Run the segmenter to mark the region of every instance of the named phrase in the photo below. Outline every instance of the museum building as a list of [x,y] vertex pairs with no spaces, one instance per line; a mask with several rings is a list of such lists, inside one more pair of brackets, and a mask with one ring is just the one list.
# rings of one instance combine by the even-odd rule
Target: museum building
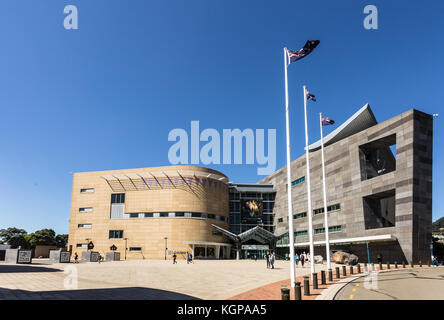
[[94,251],[100,252],[103,256],[112,249],[120,253],[120,259],[170,259],[173,253],[177,253],[178,259],[186,258],[187,252],[193,253],[196,258],[229,258],[231,243],[213,225],[228,229],[229,203],[227,177],[216,170],[193,166],[169,166],[164,167],[92,172],[74,173],[73,183],[68,249],[81,255],[82,251],[88,251],[88,244],[92,242]]
[[[410,110],[381,123],[377,122],[368,103],[324,138],[327,194],[327,213],[324,212],[322,182],[322,172],[320,140],[309,146],[312,212],[307,213],[306,159],[305,155],[291,162],[293,220],[296,251],[307,251],[309,246],[308,231],[308,214],[312,214],[315,254],[321,254],[325,259],[325,237],[324,214],[328,214],[328,230],[332,250],[343,250],[356,254],[362,262],[376,261],[376,256],[380,253],[384,262],[428,262],[431,256],[430,247],[432,240],[432,160],[433,136],[433,116],[414,109]],[[286,167],[284,167],[259,182],[268,185],[273,185],[276,192],[274,209],[276,244],[277,250],[281,255],[289,251],[288,236],[287,175]]]
[[[238,184],[230,182],[224,174],[211,169],[195,166],[169,166],[162,167],[79,173],[74,173],[69,236],[69,250],[77,253],[88,250],[88,243],[94,243],[94,250],[103,254],[113,249],[120,253],[120,259],[170,259],[173,253],[183,259],[189,251],[196,258],[215,259],[238,258],[246,259],[263,258],[266,251],[273,250],[282,258],[289,250],[288,236],[287,181],[286,166],[255,184]],[[430,258],[432,211],[432,170],[433,116],[413,109],[381,123],[377,122],[368,103],[324,138],[327,194],[330,242],[332,251],[343,250],[356,254],[362,262],[375,261],[378,254],[386,261],[427,262]],[[308,235],[306,161],[305,154],[291,163],[293,219],[296,251],[309,251]],[[313,227],[315,253],[325,257],[325,235],[320,140],[309,145]]]

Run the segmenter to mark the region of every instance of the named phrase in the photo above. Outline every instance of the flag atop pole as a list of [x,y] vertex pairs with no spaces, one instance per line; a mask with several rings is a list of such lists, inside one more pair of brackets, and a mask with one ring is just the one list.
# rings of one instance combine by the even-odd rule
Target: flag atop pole
[[327,118],[323,118],[320,112],[320,124],[321,146],[321,152],[322,170],[323,192],[324,216],[324,225],[325,235],[326,247],[327,269],[331,270],[330,248],[329,241],[329,235],[328,214],[327,203],[326,186],[325,163],[324,153],[323,132],[323,126],[334,124],[334,120]]
[[288,64],[292,63],[305,57],[313,51],[317,46],[320,42],[319,40],[307,40],[307,41],[303,48],[300,49],[296,51],[287,50],[288,56],[288,60],[289,58]]
[[310,260],[311,274],[312,279],[315,271],[314,260],[314,248],[313,229],[313,225],[312,218],[313,212],[312,208],[311,195],[310,170],[309,153],[308,125],[307,118],[307,96],[308,90],[307,92],[306,87],[304,84],[303,88],[304,92],[304,104],[305,126],[305,139],[306,147],[305,145],[306,155],[306,173],[307,177],[306,181],[307,185],[307,198],[308,208],[307,213],[309,225],[308,231],[309,239]]
[[333,125],[335,122],[334,120],[327,118],[322,118],[321,116],[321,126]]
[[289,239],[290,247],[289,245],[290,261],[291,283],[291,287],[295,287],[295,270],[294,247],[294,240],[293,221],[293,217],[291,189],[291,173],[290,140],[289,110],[288,84],[287,69],[289,63],[287,63],[287,57],[288,55],[287,48],[284,48],[284,57],[285,79],[285,91],[286,113],[286,140],[287,162],[287,166],[288,204],[289,233]]
[[[291,287],[295,287],[295,270],[294,247],[294,237],[293,214],[292,206],[291,185],[291,166],[290,143],[289,109],[288,80],[287,69],[289,64],[303,58],[312,52],[320,42],[319,40],[308,40],[302,49],[295,51],[291,51],[284,47],[284,59],[285,81],[285,91],[286,113],[286,134],[287,168],[288,211],[289,237],[290,264],[291,280]],[[311,246],[313,243],[313,239],[311,236]]]

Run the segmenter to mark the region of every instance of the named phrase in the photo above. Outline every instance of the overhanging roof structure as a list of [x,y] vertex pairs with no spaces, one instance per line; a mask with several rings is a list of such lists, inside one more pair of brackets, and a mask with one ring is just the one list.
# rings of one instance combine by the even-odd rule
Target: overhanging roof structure
[[114,174],[102,175],[101,178],[105,180],[113,191],[114,192],[139,191],[157,189],[174,188],[189,189],[190,191],[197,192],[199,188],[207,185],[217,187],[222,185],[226,186],[229,180],[223,175],[196,170],[195,171],[187,170],[178,170],[148,171],[143,169],[139,172],[134,172],[126,174]]
[[239,192],[254,192],[259,193],[272,192],[276,192],[273,185],[271,184],[240,184],[230,183],[229,186]]
[[[367,103],[341,125],[329,134],[324,137],[324,147],[339,141],[350,136],[359,132],[367,129],[377,124],[377,121],[371,109],[369,104]],[[315,151],[321,148],[321,141],[319,140],[309,146],[309,151]]]
[[266,230],[259,226],[257,226],[237,235],[227,230],[216,225],[212,224],[212,226],[224,234],[231,239],[236,242],[241,243],[251,240],[255,240],[261,243],[268,243],[276,240],[274,234]]
[[[331,244],[363,244],[369,242],[393,241],[395,241],[398,239],[396,237],[390,234],[386,234],[384,235],[368,236],[360,237],[348,238],[329,240],[330,245]],[[301,243],[295,243],[294,247],[305,247],[309,246],[310,242],[305,242]],[[313,245],[325,245],[325,240],[321,240],[323,241],[314,241]],[[288,244],[284,245],[277,245],[280,247],[287,247],[290,245]]]

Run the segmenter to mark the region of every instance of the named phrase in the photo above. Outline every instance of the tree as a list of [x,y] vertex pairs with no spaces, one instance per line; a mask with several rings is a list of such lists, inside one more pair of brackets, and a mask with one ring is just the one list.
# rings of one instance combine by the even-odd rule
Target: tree
[[68,242],[68,235],[66,234],[58,234],[55,238],[56,246],[60,248],[65,248]]
[[13,247],[17,247],[21,244],[24,244],[27,240],[23,237],[27,234],[26,230],[17,228],[15,227],[11,227],[9,228],[0,230],[0,241],[7,244],[11,245]]
[[38,245],[55,245],[56,243],[55,235],[56,235],[54,230],[50,229],[41,229],[43,230],[38,230],[31,234],[29,240],[30,243],[32,247],[34,247]]

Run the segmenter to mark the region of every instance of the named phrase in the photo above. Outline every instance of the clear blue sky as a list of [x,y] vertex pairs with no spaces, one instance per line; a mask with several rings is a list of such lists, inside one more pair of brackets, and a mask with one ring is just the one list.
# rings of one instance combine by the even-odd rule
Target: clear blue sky
[[[433,0],[417,2],[403,1],[256,1],[212,0],[169,1],[55,0],[5,0],[0,2],[0,138],[1,198],[0,227],[17,226],[31,232],[41,228],[53,228],[59,233],[67,233],[73,172],[168,165],[168,132],[175,128],[189,129],[191,120],[199,120],[202,128],[228,129],[235,128],[277,128],[277,169],[285,165],[285,131],[283,57],[282,48],[299,49],[307,39],[320,39],[321,43],[312,55],[292,65],[289,71],[292,137],[292,160],[302,155],[304,143],[302,85],[306,83],[319,102],[310,104],[310,141],[319,139],[318,114],[320,110],[340,124],[365,103],[370,103],[378,121],[384,121],[414,107],[428,113],[441,113],[434,125],[433,219],[444,216],[443,171],[438,165],[440,156],[444,156],[443,127],[444,120],[443,97],[444,43],[442,39],[444,2]],[[212,167],[225,173],[235,182],[255,182],[263,178],[256,173],[257,165],[216,165]],[[77,5],[79,12],[79,30],[66,31],[63,27],[63,7],[69,4]],[[363,9],[369,3],[379,8],[379,30],[365,30]]]

